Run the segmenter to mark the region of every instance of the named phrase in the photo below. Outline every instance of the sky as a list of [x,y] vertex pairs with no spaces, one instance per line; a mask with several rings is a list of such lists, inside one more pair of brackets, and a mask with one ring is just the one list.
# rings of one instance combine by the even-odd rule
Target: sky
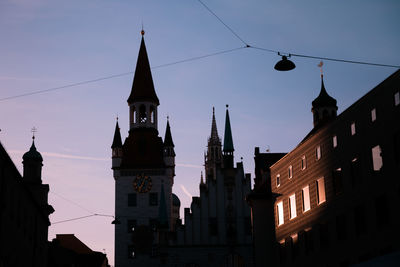
[[[119,1],[1,0],[0,5],[0,141],[22,173],[22,156],[31,146],[31,127],[37,127],[35,143],[43,158],[43,182],[50,185],[49,202],[56,210],[50,217],[52,223],[95,213],[109,215],[114,214],[114,181],[111,168],[111,146],[117,115],[123,139],[128,135],[128,106],[126,101],[131,89],[133,74],[29,96],[8,99],[4,98],[134,71],[140,44],[140,31],[143,24],[146,44],[153,75],[154,85],[161,104],[158,108],[160,136],[164,137],[167,116],[169,116],[176,154],[176,174],[173,192],[181,198],[182,208],[190,206],[191,196],[199,195],[199,181],[204,162],[204,154],[211,129],[212,107],[215,107],[219,136],[223,138],[225,105],[229,103],[229,108],[235,151],[235,161],[243,159],[245,172],[254,174],[254,148],[259,146],[261,151],[290,152],[312,128],[311,102],[320,93],[320,70],[317,66],[320,60],[297,57],[290,57],[297,67],[289,72],[278,72],[272,68],[280,58],[277,54],[251,48],[242,49],[197,60],[161,67],[157,66],[227,50],[243,47],[244,43],[230,31],[197,0],[144,1]],[[287,53],[400,65],[399,1],[380,0],[315,1],[201,0],[215,13],[248,45]],[[330,95],[337,99],[340,113],[394,72],[394,68],[325,61],[323,67],[325,87]],[[93,216],[85,219],[55,224],[49,226],[49,240],[62,233],[73,233],[93,250],[106,252],[111,263],[114,259],[114,243],[112,217]]]

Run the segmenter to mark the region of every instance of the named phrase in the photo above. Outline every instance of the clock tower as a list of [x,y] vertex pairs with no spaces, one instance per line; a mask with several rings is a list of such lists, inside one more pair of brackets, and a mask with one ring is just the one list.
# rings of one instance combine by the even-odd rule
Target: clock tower
[[112,147],[112,166],[115,183],[115,215],[116,219],[115,230],[115,267],[136,266],[146,266],[153,261],[153,257],[156,250],[160,231],[169,231],[172,227],[172,189],[175,173],[175,155],[169,121],[168,120],[164,140],[159,136],[157,123],[158,119],[157,109],[160,103],[155,91],[149,62],[144,39],[144,31],[142,30],[142,37],[131,92],[127,100],[129,108],[129,135],[122,144],[121,135],[119,125],[117,120]]

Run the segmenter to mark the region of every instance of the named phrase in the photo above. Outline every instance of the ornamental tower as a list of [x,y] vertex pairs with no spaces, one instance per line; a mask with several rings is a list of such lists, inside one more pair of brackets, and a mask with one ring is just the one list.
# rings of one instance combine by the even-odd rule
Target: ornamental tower
[[212,121],[211,130],[211,134],[209,138],[208,139],[207,151],[205,157],[206,182],[212,179],[216,180],[216,171],[217,167],[220,167],[222,162],[221,141],[220,137],[218,135],[217,127],[215,117],[215,108],[213,107]]
[[323,75],[321,72],[321,88],[320,93],[318,97],[312,101],[312,105],[313,121],[314,127],[320,126],[321,125],[328,121],[329,121],[337,116],[337,109],[338,111],[337,103],[336,99],[335,99],[328,94],[325,88],[323,79]]
[[112,166],[115,183],[115,267],[138,266],[147,266],[155,261],[154,254],[159,243],[158,232],[171,230],[172,224],[172,189],[175,172],[175,155],[169,121],[168,120],[164,143],[159,135],[157,124],[158,120],[157,111],[159,100],[155,91],[148,57],[144,40],[144,31],[142,30],[142,38],[130,95],[127,101],[129,108],[129,133],[123,144],[121,138],[120,129],[117,120],[112,147]]

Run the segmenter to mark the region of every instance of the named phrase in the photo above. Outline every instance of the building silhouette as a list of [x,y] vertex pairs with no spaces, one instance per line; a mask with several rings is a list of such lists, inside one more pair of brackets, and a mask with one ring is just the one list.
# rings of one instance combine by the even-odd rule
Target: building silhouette
[[364,262],[381,257],[389,259],[386,263],[398,266],[400,259],[398,252],[400,248],[398,227],[400,196],[400,70],[390,76],[344,111],[338,116],[336,101],[326,91],[322,74],[320,95],[312,102],[312,108],[314,127],[290,153],[260,153],[257,147],[255,151],[255,187],[247,199],[252,209],[256,266],[347,266]]
[[250,175],[244,175],[242,161],[234,165],[234,148],[228,108],[226,112],[226,122],[223,148],[217,132],[214,109],[213,111],[211,133],[205,158],[205,178],[201,177],[200,188],[200,197],[193,197],[191,208],[185,208],[185,225],[181,223],[179,214],[180,202],[178,197],[172,193],[175,173],[175,153],[170,124],[167,119],[164,141],[159,135],[157,107],[159,102],[154,86],[144,39],[143,33],[131,92],[128,99],[129,113],[129,134],[123,143],[117,120],[112,146],[112,166],[115,183],[115,267],[136,266],[156,266],[160,264],[168,266],[245,266],[243,262],[252,261],[252,246],[250,208],[246,205],[245,197],[250,191]]
[[7,267],[9,266],[22,267],[30,266],[35,267],[44,267],[48,266],[47,262],[48,250],[48,228],[50,224],[49,215],[55,211],[48,203],[48,198],[49,186],[42,183],[41,174],[43,158],[36,148],[33,140],[30,150],[23,155],[23,177],[19,172],[4,148],[0,142],[0,267]]

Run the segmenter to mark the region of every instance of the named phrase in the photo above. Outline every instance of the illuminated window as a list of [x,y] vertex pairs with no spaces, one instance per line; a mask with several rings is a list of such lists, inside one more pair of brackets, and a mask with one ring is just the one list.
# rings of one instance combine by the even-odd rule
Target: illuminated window
[[302,156],[301,161],[301,168],[302,170],[306,169],[306,164],[307,166],[306,161],[306,156],[304,156],[306,155]]
[[372,148],[373,171],[379,171],[382,167],[383,163],[381,153],[381,149],[379,145],[378,145]]
[[355,122],[352,122],[351,125],[351,135],[355,135],[356,133],[356,127]]
[[289,197],[289,203],[290,215],[290,219],[292,219],[296,217],[297,216],[296,203],[296,199],[295,194],[294,194]]
[[128,248],[128,258],[132,259],[135,258],[135,254],[134,247],[133,245],[129,245]]
[[333,136],[332,140],[334,149],[336,146],[337,148],[337,136],[335,136],[337,135]]
[[293,177],[293,169],[291,164],[288,169],[288,177],[289,179]]
[[276,187],[279,187],[280,185],[280,175],[279,173],[276,177]]
[[324,203],[326,201],[325,190],[324,178],[322,177],[323,178],[319,178],[316,183],[317,185],[317,198],[318,204]]
[[396,106],[400,105],[400,93],[398,92],[397,91],[394,95],[394,102],[395,106]]
[[316,149],[315,154],[316,152],[316,160],[319,160],[321,157],[321,149],[319,145]]
[[371,110],[371,120],[373,123],[376,119],[376,109],[375,108]]
[[282,201],[281,201],[277,203],[277,214],[278,222],[278,226],[283,224],[284,222],[283,204],[283,202]]
[[302,196],[303,208],[303,212],[305,212],[309,210],[310,210],[310,200],[309,187],[308,185],[302,189]]

